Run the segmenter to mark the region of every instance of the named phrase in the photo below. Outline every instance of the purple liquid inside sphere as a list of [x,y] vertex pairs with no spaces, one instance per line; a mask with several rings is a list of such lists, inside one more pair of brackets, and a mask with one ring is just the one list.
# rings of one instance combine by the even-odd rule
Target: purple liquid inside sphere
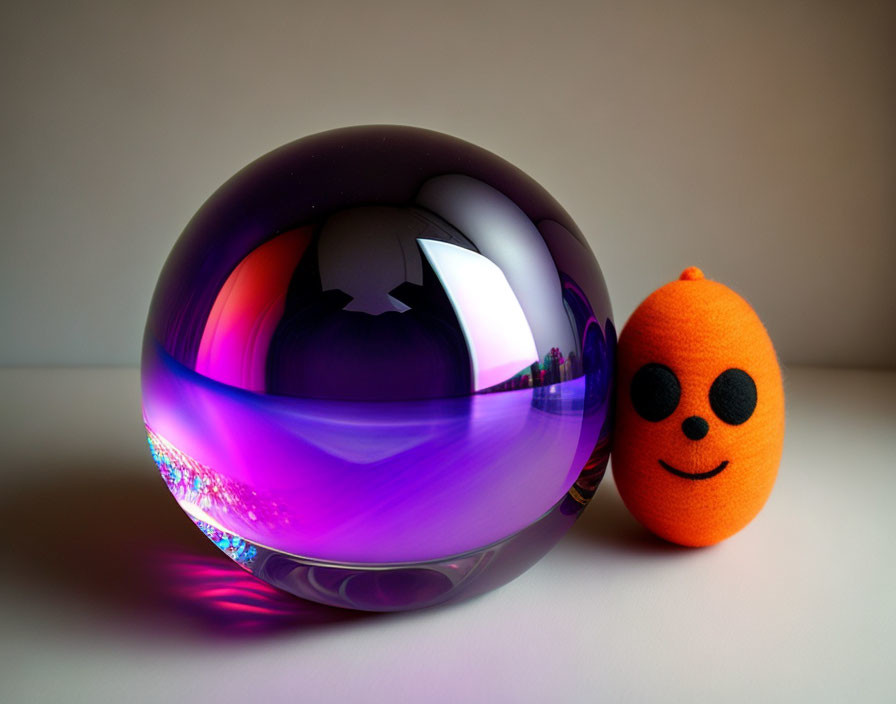
[[328,131],[286,145],[249,164],[208,199],[181,235],[161,273],[147,322],[142,361],[143,410],[153,457],[175,499],[214,543],[253,574],[296,595],[336,606],[373,610],[417,608],[482,593],[518,576],[555,544],[590,500],[606,468],[610,439],[615,336],[604,279],[585,239],[564,210],[535,182],[503,159],[470,144],[438,133],[407,127],[371,126]]

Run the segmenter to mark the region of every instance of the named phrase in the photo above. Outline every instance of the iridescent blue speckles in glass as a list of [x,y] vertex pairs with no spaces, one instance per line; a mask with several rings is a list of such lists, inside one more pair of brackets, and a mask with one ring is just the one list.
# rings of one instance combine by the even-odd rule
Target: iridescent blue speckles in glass
[[257,554],[257,548],[238,536],[229,533],[219,528],[199,520],[194,520],[195,523],[206,536],[221,550],[238,564],[249,569]]
[[343,129],[302,139],[265,155],[225,183],[200,209],[176,244],[160,276],[147,322],[143,356],[143,407],[152,453],[173,496],[213,542],[261,578],[298,595],[338,606],[378,610],[414,608],[479,594],[517,576],[552,546],[586,505],[604,472],[609,448],[615,334],[604,280],[584,238],[566,212],[528,176],[489,152],[447,136],[414,128],[378,126]]

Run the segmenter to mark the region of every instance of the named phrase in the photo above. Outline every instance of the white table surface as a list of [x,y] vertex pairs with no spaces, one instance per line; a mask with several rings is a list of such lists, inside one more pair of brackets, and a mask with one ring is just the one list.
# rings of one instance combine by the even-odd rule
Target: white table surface
[[718,547],[678,549],[650,536],[625,512],[609,473],[584,516],[556,548],[528,572],[498,591],[456,605],[397,615],[363,615],[307,604],[267,588],[234,566],[190,524],[159,480],[141,432],[137,371],[133,369],[0,370],[0,686],[1,702],[286,701],[854,701],[896,702],[896,373],[787,369],[788,429],[778,483],[766,508],[750,526]]

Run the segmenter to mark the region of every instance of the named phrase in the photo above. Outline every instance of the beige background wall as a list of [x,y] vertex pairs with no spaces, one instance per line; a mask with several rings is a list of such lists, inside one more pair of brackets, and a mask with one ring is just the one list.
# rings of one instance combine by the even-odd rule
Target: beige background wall
[[549,189],[587,233],[604,271],[620,325],[645,295],[692,263],[743,293],[763,317],[785,362],[896,367],[896,4],[860,2],[655,2],[602,3],[375,2],[255,3],[3,3],[0,20],[0,364],[134,364],[154,280],[174,239],[203,200],[239,167],[271,148],[306,134],[349,124],[391,122],[430,127],[478,143],[517,164]]

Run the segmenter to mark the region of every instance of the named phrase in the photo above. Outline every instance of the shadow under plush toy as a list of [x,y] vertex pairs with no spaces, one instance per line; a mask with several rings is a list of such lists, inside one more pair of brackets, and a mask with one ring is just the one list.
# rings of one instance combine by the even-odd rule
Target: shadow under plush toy
[[625,326],[619,338],[617,420],[612,461],[615,481],[625,505],[644,526],[664,539],[686,546],[710,545],[726,539],[747,525],[758,514],[773,488],[782,451],[784,428],[784,395],[780,370],[771,340],[755,312],[745,300],[723,284],[705,279],[701,270],[692,267],[642,301]]

